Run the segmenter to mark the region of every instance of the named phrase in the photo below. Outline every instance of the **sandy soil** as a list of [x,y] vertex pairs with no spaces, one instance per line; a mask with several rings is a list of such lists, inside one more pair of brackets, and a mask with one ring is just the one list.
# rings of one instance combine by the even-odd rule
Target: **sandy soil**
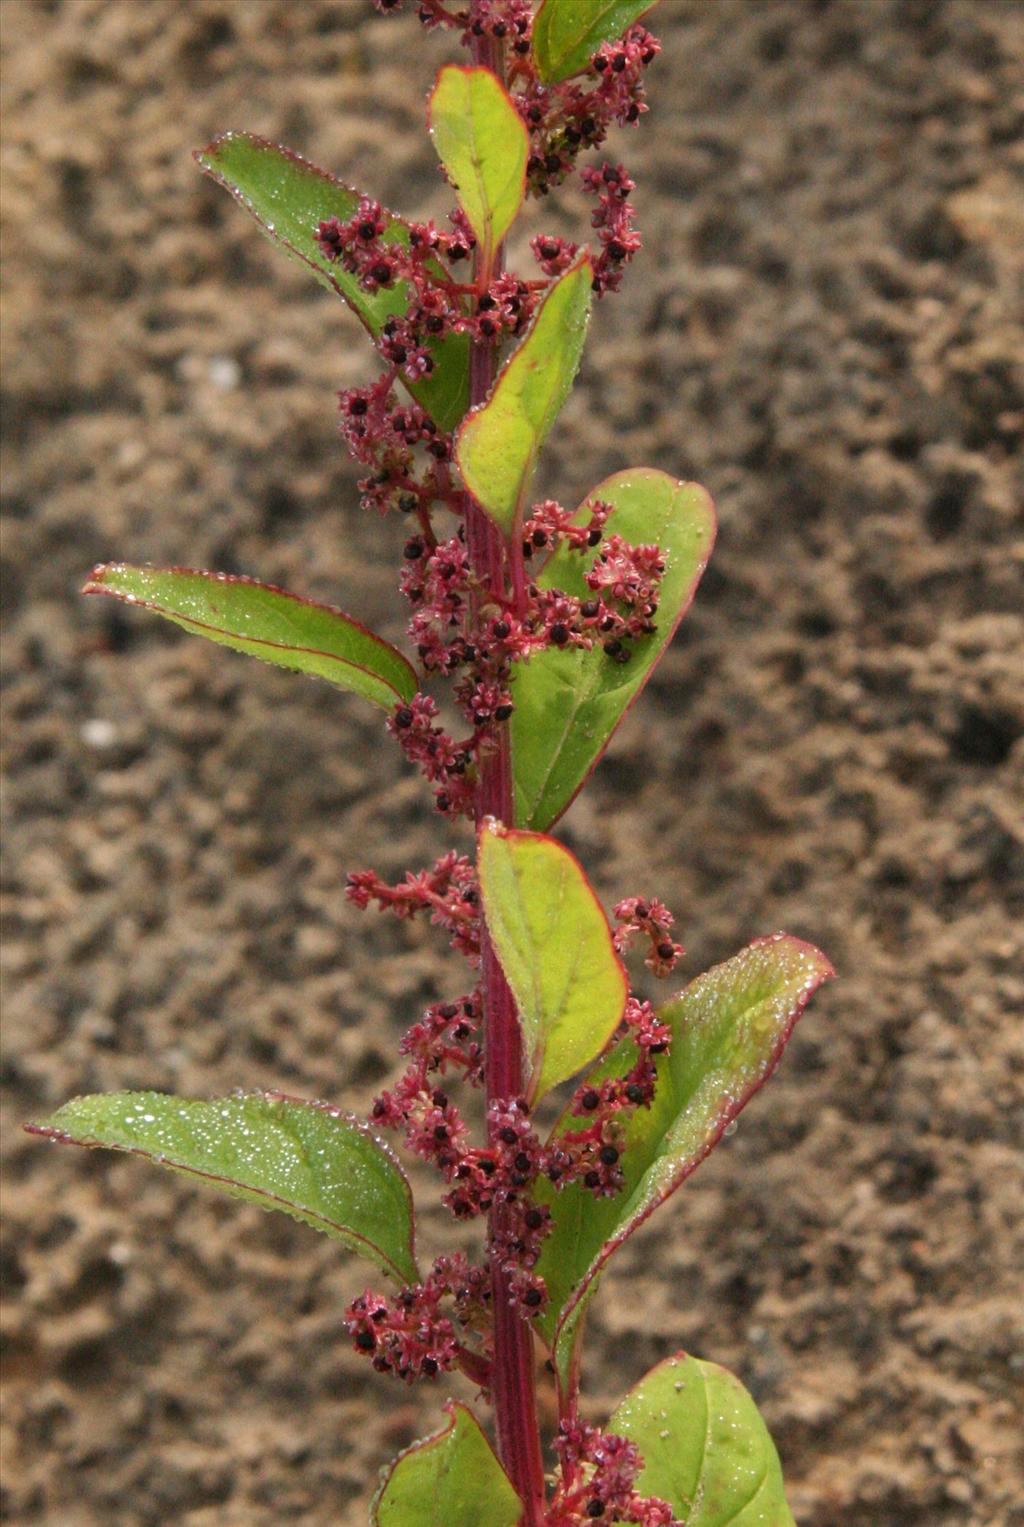
[[[587,1379],[596,1415],[655,1360],[681,1346],[732,1365],[755,1392],[780,1443],[800,1527],[1004,1527],[1024,1523],[1024,1472],[1013,1418],[1024,1376],[1019,1324],[1024,856],[1021,832],[1021,330],[1024,8],[1013,0],[666,0],[652,118],[627,145],[648,250],[619,301],[601,306],[582,380],[546,457],[546,486],[569,502],[608,470],[644,461],[706,482],[721,507],[722,539],[693,614],[563,832],[607,898],[658,892],[678,911],[692,972],[780,925],[822,944],[842,973],[804,1022],[778,1077],[683,1193],[620,1257],[596,1304]],[[4,0],[6,856],[4,1521],[62,1526],[357,1524],[379,1465],[436,1417],[442,1395],[377,1385],[345,1347],[341,1311],[364,1274],[307,1230],[202,1195],[129,1161],[53,1151],[19,1134],[19,1123],[79,1091],[146,1084],[200,1094],[269,1084],[358,1106],[393,1066],[393,1042],[421,1005],[459,977],[433,934],[361,919],[340,893],[345,868],[426,863],[446,839],[366,706],[75,596],[92,562],[114,556],[240,569],[340,603],[398,638],[392,583],[401,527],[361,517],[332,416],[332,389],[370,373],[356,325],[193,170],[188,151],[221,129],[245,125],[287,143],[417,213],[444,204],[420,115],[443,45],[352,0]]]

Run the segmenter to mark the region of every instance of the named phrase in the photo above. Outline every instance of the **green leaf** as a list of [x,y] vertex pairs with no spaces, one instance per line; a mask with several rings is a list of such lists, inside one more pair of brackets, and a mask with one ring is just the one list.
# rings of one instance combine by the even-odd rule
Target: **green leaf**
[[516,1527],[522,1513],[522,1502],[494,1454],[472,1412],[458,1402],[448,1402],[449,1423],[441,1432],[413,1444],[398,1456],[387,1471],[371,1510],[371,1527]]
[[523,341],[503,367],[487,400],[468,414],[456,437],[456,458],[465,484],[484,510],[507,535],[515,535],[523,510],[537,456],[567,396],[580,362],[590,309],[593,268],[585,257],[567,271],[547,292]]
[[[616,1197],[598,1199],[575,1183],[559,1193],[543,1178],[534,1190],[537,1198],[551,1207],[555,1228],[544,1242],[537,1270],[547,1283],[550,1302],[538,1320],[538,1329],[552,1346],[563,1390],[574,1382],[575,1341],[584,1306],[605,1263],[621,1243],[696,1169],[734,1118],[774,1070],[794,1026],[814,991],[834,973],[827,959],[814,947],[782,933],[760,940],[703,975],[660,1009],[660,1018],[671,1026],[673,1037],[668,1053],[656,1057],[657,1085],[652,1107],[638,1109],[627,1121],[621,1163],[626,1185]],[[624,1038],[586,1079],[596,1085],[607,1076],[621,1076],[633,1066],[637,1052],[632,1039]],[[566,1113],[556,1126],[554,1136],[580,1128],[579,1120]]]
[[488,68],[447,65],[441,70],[430,99],[429,124],[435,147],[461,206],[481,246],[484,270],[490,270],[495,252],[518,213],[525,194],[525,174],[529,145],[527,129],[500,80]]
[[559,842],[541,835],[511,830],[489,821],[479,836],[479,875],[484,917],[500,962],[516,1001],[523,1035],[529,1099],[533,1101],[587,1065],[604,1048],[621,1019],[627,995],[626,975],[613,947],[608,921],[579,863]]
[[645,1463],[635,1487],[640,1494],[665,1500],[686,1527],[795,1527],[786,1499],[781,1468],[775,1446],[750,1394],[732,1374],[715,1364],[679,1353],[656,1366],[630,1391],[611,1417],[608,1430],[637,1444]]
[[[677,481],[661,471],[643,469],[620,472],[597,485],[574,517],[582,524],[589,520],[592,502],[599,499],[615,505],[605,530],[635,544],[659,544],[665,561],[655,633],[632,643],[631,656],[623,665],[612,660],[598,643],[591,651],[550,647],[514,667],[512,689],[515,709],[510,723],[517,822],[538,830],[548,829],[569,806],[603,752],[613,732],[649,678],[691,602],[711,552],[716,524],[712,502],[702,487]],[[563,546],[552,556],[537,580],[543,588],[560,588],[583,599],[589,595],[584,579],[590,565],[585,555]]]
[[324,1103],[312,1103],[275,1093],[234,1096],[209,1101],[189,1100],[154,1092],[121,1092],[80,1097],[65,1104],[43,1124],[28,1126],[28,1131],[66,1144],[117,1149],[136,1154],[270,1210],[280,1210],[339,1241],[405,1283],[419,1281],[414,1252],[413,1210],[409,1185],[394,1155],[358,1120]]
[[534,58],[542,83],[551,84],[564,80],[585,70],[590,59],[602,44],[619,38],[638,18],[651,9],[656,0],[544,0],[535,19],[532,37]]
[[[315,236],[320,221],[335,217],[346,222],[357,210],[362,194],[289,150],[254,135],[234,132],[222,135],[194,156],[204,172],[225,188],[250,213],[265,232],[313,270],[322,283],[341,295],[372,336],[377,338],[386,319],[406,312],[412,295],[406,283],[370,294],[364,290],[355,277],[323,254]],[[435,369],[427,379],[405,385],[443,430],[452,430],[467,411],[469,396],[469,337],[462,334],[447,336],[432,347]],[[408,241],[408,224],[389,213],[384,239],[404,247]]]
[[415,672],[399,651],[333,607],[307,600],[248,578],[205,571],[107,564],[96,567],[82,592],[111,596],[160,614],[190,632],[275,665],[317,676],[357,693],[389,710],[398,702],[410,700],[418,688]]

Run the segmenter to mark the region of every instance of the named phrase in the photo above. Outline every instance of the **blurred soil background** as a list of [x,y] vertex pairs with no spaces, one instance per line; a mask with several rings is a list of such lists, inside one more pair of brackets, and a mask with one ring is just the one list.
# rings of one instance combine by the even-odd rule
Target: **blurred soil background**
[[[1011,1527],[1024,1522],[1021,1401],[1022,844],[1021,521],[1024,7],[1012,0],[666,0],[655,20],[666,50],[650,75],[652,115],[610,147],[632,167],[646,246],[619,298],[599,305],[580,385],[547,450],[541,487],[572,503],[605,472],[644,462],[705,482],[720,505],[721,539],[692,614],[588,790],[559,828],[606,898],[658,893],[677,911],[690,975],[778,926],[822,944],[842,977],[812,1005],[776,1078],[709,1162],[613,1264],[593,1314],[586,1384],[596,1417],[652,1364],[680,1346],[734,1367],[755,1393],[779,1442],[800,1527]],[[390,875],[428,862],[450,839],[365,703],[215,649],[75,590],[94,561],[118,557],[240,570],[335,602],[400,641],[395,572],[404,526],[363,516],[335,427],[333,390],[371,376],[373,359],[356,323],[195,170],[188,151],[231,126],[278,138],[410,213],[442,215],[446,200],[422,126],[424,94],[451,44],[355,0],[4,0],[5,391],[5,1369],[3,1521],[56,1527],[361,1523],[378,1466],[435,1422],[446,1387],[414,1392],[375,1378],[347,1347],[342,1313],[366,1272],[301,1226],[211,1197],[126,1159],[49,1149],[18,1128],[79,1091],[148,1085],[199,1095],[269,1084],[359,1108],[394,1070],[396,1039],[425,1003],[462,987],[462,971],[433,930],[361,916],[343,899],[344,871],[369,864]],[[529,224],[576,232],[588,210],[575,190]],[[422,1241],[440,1246],[444,1221],[429,1212]]]

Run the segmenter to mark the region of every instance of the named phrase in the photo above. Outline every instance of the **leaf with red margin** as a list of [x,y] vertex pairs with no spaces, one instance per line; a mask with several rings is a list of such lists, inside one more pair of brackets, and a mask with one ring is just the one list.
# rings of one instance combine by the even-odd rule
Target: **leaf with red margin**
[[609,1431],[632,1441],[640,1450],[644,1465],[635,1485],[639,1494],[664,1500],[688,1527],[795,1527],[787,1502],[778,1453],[752,1398],[739,1380],[721,1366],[679,1353],[657,1365],[627,1395],[610,1418]]
[[446,174],[480,244],[482,269],[490,272],[496,250],[518,214],[525,194],[525,174],[530,142],[525,125],[503,84],[489,68],[446,65],[440,70],[428,104],[428,127]]
[[478,870],[483,911],[490,937],[516,1002],[522,1031],[527,1099],[531,1103],[590,1063],[603,1049],[620,1023],[628,992],[625,970],[615,951],[607,918],[579,863],[563,845],[544,835],[508,829],[490,819],[481,827],[478,843]]
[[440,1432],[415,1443],[399,1455],[386,1471],[370,1512],[371,1527],[516,1527],[523,1511],[522,1501],[495,1455],[471,1410],[461,1403],[448,1401],[445,1407],[449,1417],[448,1425]]
[[[341,296],[375,339],[388,318],[405,314],[412,296],[406,282],[370,294],[354,276],[324,254],[315,238],[319,222],[335,217],[346,223],[356,212],[363,194],[286,148],[249,133],[229,131],[193,155],[204,172],[226,189],[267,234],[315,272],[320,282]],[[469,403],[469,336],[451,333],[430,346],[436,367],[429,377],[415,382],[402,381],[443,430],[452,430],[464,416]],[[408,242],[408,225],[394,214],[386,213],[385,241],[405,247]]]
[[[549,647],[513,668],[512,695],[515,708],[510,724],[517,823],[539,830],[547,829],[564,813],[601,757],[613,733],[639,695],[689,607],[712,550],[717,526],[713,506],[703,487],[679,481],[656,469],[631,469],[616,474],[595,486],[573,518],[580,524],[589,522],[592,503],[600,499],[615,506],[606,524],[606,534],[617,534],[632,544],[658,544],[665,562],[655,632],[631,643],[628,661],[618,664],[598,644],[590,650]],[[562,545],[550,559],[536,581],[544,588],[558,588],[582,600],[591,594],[584,580],[590,564],[587,556]]]
[[[619,1245],[696,1169],[734,1118],[774,1070],[794,1026],[814,991],[835,973],[827,959],[814,947],[782,933],[757,941],[731,959],[705,973],[660,1009],[660,1016],[674,1031],[669,1053],[656,1057],[657,1085],[652,1107],[637,1109],[626,1121],[622,1160],[625,1189],[611,1198],[598,1198],[574,1183],[560,1193],[543,1178],[533,1191],[537,1200],[550,1206],[555,1227],[543,1244],[537,1270],[547,1284],[549,1303],[537,1320],[538,1329],[552,1348],[563,1393],[570,1393],[575,1383],[575,1345],[582,1315],[602,1268]],[[606,1077],[625,1074],[636,1061],[636,1045],[626,1036],[586,1079],[596,1086]],[[567,1112],[555,1127],[552,1138],[579,1127],[579,1121]]]
[[248,578],[195,569],[135,567],[124,564],[107,564],[96,567],[81,592],[111,596],[161,615],[192,633],[278,666],[316,676],[357,693],[388,710],[416,694],[417,681],[413,668],[399,651],[334,607],[307,600]]
[[28,1132],[65,1144],[115,1149],[138,1155],[266,1209],[282,1211],[347,1246],[405,1284],[419,1281],[414,1249],[414,1220],[410,1186],[395,1156],[363,1122],[331,1106],[271,1093],[227,1097],[210,1101],[185,1099],[155,1092],[123,1092],[80,1097],[65,1104],[44,1123],[27,1126]]

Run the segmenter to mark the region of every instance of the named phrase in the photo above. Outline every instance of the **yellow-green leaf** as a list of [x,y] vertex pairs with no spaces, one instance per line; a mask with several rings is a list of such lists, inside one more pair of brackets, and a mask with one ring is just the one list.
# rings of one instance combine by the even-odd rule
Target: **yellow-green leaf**
[[619,38],[638,18],[651,9],[656,0],[543,0],[535,19],[532,37],[533,54],[540,78],[546,85],[559,82],[585,70],[593,54],[605,43]]
[[[621,1164],[626,1185],[615,1197],[597,1198],[576,1183],[559,1192],[543,1178],[536,1186],[535,1196],[551,1208],[555,1228],[543,1244],[537,1270],[546,1281],[550,1302],[538,1320],[538,1328],[554,1349],[561,1385],[571,1386],[579,1321],[599,1273],[618,1246],[697,1168],[733,1119],[774,1070],[794,1026],[814,991],[834,973],[827,959],[814,947],[782,933],[757,941],[731,959],[705,973],[659,1011],[674,1035],[668,1053],[656,1057],[657,1084],[652,1106],[638,1109],[626,1122]],[[624,1075],[636,1061],[635,1043],[627,1036],[601,1061],[587,1079],[596,1086],[606,1077]],[[578,1119],[567,1113],[556,1126],[554,1135],[580,1127]]]
[[485,920],[502,968],[517,1003],[524,1044],[528,1097],[532,1102],[588,1064],[604,1048],[621,1019],[627,995],[626,975],[614,949],[607,919],[579,863],[567,849],[551,837],[509,829],[491,821],[482,828],[479,840],[479,877]]
[[488,400],[468,414],[456,437],[456,458],[466,487],[505,534],[515,535],[526,502],[537,456],[568,394],[580,362],[590,309],[593,269],[588,259],[582,258],[551,287],[537,311],[526,336],[500,372]]
[[527,130],[506,90],[491,69],[448,65],[441,70],[430,99],[429,116],[430,129],[438,155],[480,245],[484,270],[490,270],[495,252],[520,209],[525,191],[525,174],[529,145]]
[[522,1512],[522,1503],[471,1411],[459,1402],[447,1403],[449,1421],[442,1431],[415,1443],[397,1457],[386,1472],[371,1511],[371,1527],[516,1527]]
[[157,613],[190,632],[275,665],[317,676],[357,693],[387,709],[414,696],[417,686],[415,671],[399,651],[338,610],[248,578],[192,569],[138,567],[107,563],[96,568],[82,590],[87,594],[104,594]]
[[74,1098],[42,1124],[29,1126],[29,1131],[66,1144],[111,1148],[139,1155],[236,1197],[286,1213],[346,1245],[404,1283],[417,1282],[412,1203],[408,1182],[392,1152],[360,1121],[325,1104],[307,1102],[274,1093],[227,1097],[209,1101],[184,1099],[155,1092],[122,1092]]
[[627,1395],[610,1418],[609,1431],[635,1442],[645,1462],[636,1484],[638,1493],[665,1501],[685,1527],[795,1527],[786,1498],[778,1453],[752,1397],[736,1377],[718,1365],[680,1353],[659,1363]]

